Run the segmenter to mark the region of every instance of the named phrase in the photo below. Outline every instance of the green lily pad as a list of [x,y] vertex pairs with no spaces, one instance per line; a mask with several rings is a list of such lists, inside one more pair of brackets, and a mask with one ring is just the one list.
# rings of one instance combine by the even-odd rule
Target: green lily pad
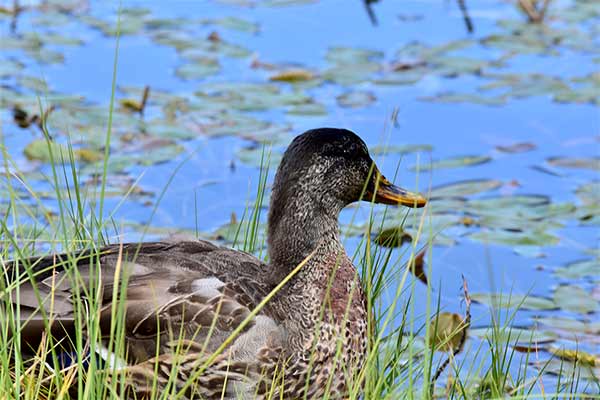
[[338,96],[336,98],[339,105],[343,107],[350,108],[360,108],[365,107],[375,102],[376,98],[372,92],[368,91],[350,91]]
[[269,166],[269,168],[276,168],[282,159],[282,154],[279,152],[269,147],[254,146],[240,149],[236,153],[237,158],[243,163],[247,165],[259,168]]
[[0,78],[4,78],[14,76],[20,73],[24,69],[24,64],[17,60],[8,58],[10,59],[3,59],[0,65]]
[[552,299],[544,297],[532,295],[508,294],[478,293],[474,293],[470,295],[473,301],[477,303],[485,304],[491,307],[508,308],[518,308],[522,310],[532,310],[536,311],[549,310],[554,310],[559,308]]
[[593,367],[586,365],[576,364],[573,362],[556,358],[546,361],[539,361],[532,364],[544,374],[561,377],[561,382],[566,383],[574,381],[578,382],[581,380],[588,380],[597,382],[600,378],[600,367]]
[[297,83],[309,81],[315,79],[315,74],[311,71],[305,69],[296,68],[290,69],[279,72],[268,79],[271,81],[278,82]]
[[201,58],[195,58],[192,62],[184,64],[180,66],[176,69],[175,74],[179,77],[186,80],[194,80],[202,78],[208,76],[216,74],[220,71],[220,67],[219,62],[215,59],[207,57]]
[[533,230],[517,231],[519,232],[496,229],[486,229],[468,235],[470,239],[485,243],[491,243],[508,246],[550,246],[558,244],[561,241],[559,237],[546,232]]
[[384,53],[380,51],[367,49],[344,47],[333,47],[328,49],[327,53],[325,57],[327,61],[336,64],[347,64],[349,65],[366,63],[374,61],[378,61],[382,59],[384,55]]
[[481,156],[470,155],[464,156],[454,157],[442,160],[435,160],[431,163],[423,163],[418,166],[412,166],[410,170],[414,171],[418,170],[423,171],[427,171],[435,169],[452,168],[457,168],[461,167],[477,165],[485,163],[491,161],[491,157],[485,156]]
[[290,107],[287,111],[288,114],[299,115],[316,116],[327,115],[327,108],[323,104],[317,103],[308,103],[306,104],[301,104]]
[[458,348],[463,343],[466,326],[461,315],[454,313],[444,312],[439,314],[429,322],[429,329],[428,342],[431,348],[438,351],[451,352]]
[[520,143],[515,143],[508,145],[502,145],[496,146],[496,149],[504,153],[519,153],[528,152],[533,150],[537,148],[536,144],[529,142],[518,142]]
[[582,169],[588,169],[596,171],[600,171],[600,157],[591,157],[587,158],[579,157],[554,157],[547,159],[548,164],[557,167],[569,168]]
[[600,204],[600,181],[594,181],[582,185],[577,188],[576,193],[577,197],[581,200],[582,203],[587,204]]
[[489,327],[483,327],[481,328],[474,328],[470,330],[470,335],[496,343],[504,344],[505,343],[514,345],[521,344],[541,344],[550,343],[556,340],[559,336],[549,330],[541,330],[530,327],[501,327],[497,328]]
[[44,79],[31,76],[21,76],[18,80],[20,86],[26,88],[27,88],[39,93],[44,93],[48,91],[49,87],[47,81]]
[[580,279],[586,277],[592,278],[600,276],[600,259],[586,259],[569,263],[563,267],[555,269],[554,273],[557,276],[566,279]]
[[[535,320],[540,324],[557,330],[566,331],[576,334],[583,334],[596,335],[600,334],[600,322],[587,322],[575,319],[563,317],[552,316],[550,317],[540,317]],[[581,336],[574,336],[574,339],[581,340],[577,338]]]
[[[27,158],[31,160],[37,160],[46,163],[54,162],[59,163],[70,163],[69,148],[65,145],[53,142],[48,143],[46,140],[38,139],[29,143],[24,149],[24,153]],[[104,155],[98,151],[90,149],[73,149],[73,156],[75,160],[92,163],[103,159]]]
[[472,180],[468,180],[446,184],[438,186],[432,188],[430,196],[431,198],[440,197],[459,197],[466,196],[488,191],[494,190],[502,186],[502,182],[497,180],[489,179],[476,179]]
[[433,150],[433,146],[426,144],[412,144],[410,145],[398,145],[382,146],[378,145],[370,148],[369,150],[370,154],[374,155],[389,154],[398,154],[402,155],[407,154],[421,152],[430,152]]
[[173,141],[160,138],[153,139],[150,139],[138,146],[136,150],[131,149],[128,151],[138,153],[139,155],[132,157],[136,164],[147,166],[174,161],[173,160],[179,155],[184,152],[185,148],[181,145]]
[[365,62],[357,64],[341,64],[327,69],[323,72],[322,76],[324,80],[333,82],[345,86],[355,85],[370,80],[373,75],[381,70],[381,65],[373,62]]
[[410,69],[408,70],[387,72],[373,79],[373,83],[377,85],[389,86],[394,85],[411,85],[418,82],[426,75],[426,71],[422,69]]
[[586,313],[591,313],[597,311],[600,305],[595,299],[593,299],[587,291],[577,286],[571,285],[562,285],[557,287],[553,294],[554,302],[562,309],[568,311],[585,314]]
[[[252,225],[249,221],[245,220],[241,222],[237,221],[232,217],[231,221],[219,227],[213,234],[213,239],[222,241],[229,244],[237,244],[244,243],[245,237],[251,233]],[[266,242],[264,234],[266,231],[266,225],[262,223],[256,227],[259,236],[256,242],[260,245]]]
[[511,196],[498,196],[469,200],[465,207],[468,212],[480,217],[480,223],[491,228],[500,228],[517,231],[544,230],[563,226],[557,220],[572,218],[577,208],[571,203],[551,203],[547,196],[539,195],[515,195]]
[[253,33],[257,33],[259,30],[259,24],[240,18],[231,16],[230,16],[220,18],[200,20],[202,24],[218,25],[222,27],[227,29],[236,30],[242,32]]
[[468,103],[492,106],[500,106],[507,103],[507,98],[504,96],[498,96],[492,97],[469,93],[460,93],[444,92],[433,96],[428,96],[420,97],[418,100],[442,103]]
[[378,233],[373,241],[377,244],[383,247],[387,247],[391,248],[400,247],[405,243],[412,243],[412,236],[408,233],[404,231],[400,226],[395,228],[391,228],[385,229]]

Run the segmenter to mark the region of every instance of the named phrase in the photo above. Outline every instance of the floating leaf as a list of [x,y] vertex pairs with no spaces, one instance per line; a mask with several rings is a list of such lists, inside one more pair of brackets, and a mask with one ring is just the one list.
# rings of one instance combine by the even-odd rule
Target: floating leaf
[[507,294],[479,293],[475,293],[470,295],[474,302],[485,304],[492,307],[507,308],[518,308],[522,310],[554,310],[558,308],[554,301],[548,298],[539,296],[531,295]]
[[0,78],[15,76],[21,72],[24,67],[24,64],[16,60],[8,58],[10,59],[4,59],[0,65]]
[[458,157],[454,157],[442,160],[436,160],[431,163],[424,163],[417,166],[410,167],[413,172],[417,170],[426,171],[434,169],[453,168],[476,165],[482,164],[491,161],[491,157],[485,156],[462,156]]
[[578,286],[570,285],[562,285],[557,287],[553,294],[554,302],[562,309],[568,311],[580,313],[590,313],[598,310],[599,302],[592,298],[588,292]]
[[345,86],[355,85],[370,80],[373,74],[382,70],[379,63],[365,62],[364,63],[354,64],[343,64],[332,67],[325,70],[322,75],[323,79]]
[[582,185],[577,188],[576,193],[577,197],[581,200],[582,203],[587,204],[600,204],[600,181],[594,181]]
[[469,234],[469,237],[473,240],[479,241],[483,243],[492,243],[510,246],[549,246],[559,244],[560,238],[554,235],[538,230],[509,231],[498,229],[488,229]]
[[594,355],[585,352],[579,349],[575,350],[569,349],[552,347],[550,350],[552,354],[563,360],[574,362],[582,366],[600,366],[600,359]]
[[328,50],[326,56],[327,61],[337,64],[346,64],[350,65],[367,63],[380,60],[383,58],[384,54],[383,52],[375,50],[355,48],[345,47],[333,47]]
[[563,317],[551,316],[553,317],[539,317],[535,320],[541,324],[552,328],[556,330],[560,330],[570,332],[576,334],[573,338],[575,340],[580,341],[581,334],[597,335],[600,334],[600,321],[591,323],[582,321],[575,319]]
[[376,99],[375,95],[371,92],[367,91],[350,91],[336,97],[338,104],[343,107],[352,108],[358,108],[365,107],[373,103]]
[[556,276],[567,279],[580,279],[586,277],[592,278],[600,276],[600,259],[587,259],[585,260],[581,260],[570,263],[561,268],[557,268],[554,272]]
[[402,145],[380,146],[375,146],[369,149],[369,152],[374,155],[387,154],[398,154],[402,155],[411,153],[422,152],[430,152],[433,150],[433,146],[426,144],[415,144],[411,145]]
[[261,223],[253,227],[253,221],[244,220],[240,222],[235,217],[233,213],[230,222],[221,226],[213,233],[213,239],[223,241],[229,244],[236,244],[245,243],[245,238],[252,234],[253,229],[255,229],[259,236],[257,239],[257,243],[261,244],[265,243],[264,232],[266,232],[266,225]]
[[546,361],[541,361],[533,363],[534,366],[539,369],[542,373],[554,376],[561,376],[561,382],[564,383],[574,380],[578,381],[583,380],[588,380],[596,382],[600,379],[600,367],[591,367],[586,365],[576,364],[572,362],[556,358]]
[[441,312],[429,323],[429,333],[428,342],[432,349],[447,352],[452,352],[460,346],[464,339],[465,331],[465,324],[461,315],[455,313]]
[[303,82],[311,80],[315,78],[315,75],[311,71],[303,69],[291,69],[289,70],[283,71],[271,76],[270,79],[271,81],[286,82],[290,83]]
[[500,106],[506,104],[507,100],[505,96],[488,97],[476,94],[466,93],[458,93],[445,92],[432,96],[428,96],[420,97],[419,100],[426,101],[444,103],[469,103],[493,106]]
[[373,79],[373,83],[380,85],[411,85],[421,80],[425,75],[425,71],[422,69],[417,69],[415,70],[407,70],[387,72]]
[[506,343],[515,345],[528,343],[537,344],[549,343],[555,341],[558,337],[555,333],[545,330],[540,330],[533,327],[509,327],[492,327],[474,328],[470,330],[470,335],[487,340],[493,343],[498,343],[502,344]]
[[401,247],[405,243],[412,243],[412,236],[406,232],[400,227],[396,227],[392,228],[385,229],[378,233],[374,240],[375,243],[381,246],[390,248]]
[[508,145],[502,145],[496,146],[496,150],[506,153],[521,153],[531,151],[537,148],[537,146],[530,142],[521,142]]
[[253,33],[257,33],[259,30],[259,24],[255,23],[236,17],[229,16],[220,18],[203,20],[200,22],[203,24],[215,24],[227,29],[235,30],[243,32]]
[[472,180],[466,180],[442,185],[432,188],[430,196],[431,198],[442,197],[459,197],[471,195],[496,189],[502,186],[502,182],[497,180],[489,179],[476,179]]
[[220,71],[220,67],[219,62],[215,59],[207,57],[201,58],[195,58],[192,62],[184,64],[178,67],[175,72],[177,76],[183,79],[188,80],[194,80],[218,73]]
[[120,102],[121,106],[125,109],[130,110],[128,111],[138,112],[142,111],[142,106],[140,102],[136,100],[130,99],[121,99]]
[[[46,140],[40,139],[31,142],[25,147],[24,152],[25,155],[28,159],[41,161],[46,163],[55,162],[60,163],[64,162],[68,163],[70,159],[69,153],[69,149],[67,146],[53,142],[48,143]],[[87,162],[93,162],[101,160],[104,156],[96,150],[86,149],[73,149],[73,155],[76,160]]]
[[557,167],[569,168],[582,169],[588,169],[598,171],[600,171],[600,157],[591,157],[587,158],[579,157],[554,157],[547,159],[548,164]]
[[243,163],[247,165],[259,168],[264,167],[276,168],[280,162],[283,155],[277,151],[272,149],[268,146],[264,148],[261,146],[254,146],[240,149],[236,153],[237,158]]
[[326,107],[322,104],[318,103],[309,103],[303,104],[295,105],[288,109],[287,113],[297,115],[306,115],[315,116],[326,115],[327,111]]

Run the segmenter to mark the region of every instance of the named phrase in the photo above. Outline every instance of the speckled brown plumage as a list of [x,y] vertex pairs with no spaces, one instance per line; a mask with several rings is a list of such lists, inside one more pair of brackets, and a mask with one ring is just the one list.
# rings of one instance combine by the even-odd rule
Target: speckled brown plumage
[[[328,392],[331,398],[343,398],[357,381],[357,376],[366,359],[368,339],[366,300],[358,274],[344,250],[338,235],[338,216],[343,207],[361,198],[366,183],[367,193],[375,196],[395,196],[377,190],[378,173],[373,179],[372,161],[363,142],[349,130],[319,129],[299,135],[286,151],[274,182],[268,224],[269,263],[265,264],[250,254],[217,246],[205,241],[162,242],[108,246],[98,252],[81,252],[73,264],[62,254],[24,261],[33,269],[45,314],[52,316],[51,332],[58,336],[74,336],[74,321],[78,296],[85,303],[85,296],[69,276],[75,266],[84,283],[96,279],[103,306],[100,315],[102,332],[109,332],[114,289],[116,272],[127,280],[125,298],[126,367],[120,372],[128,383],[125,395],[138,398],[151,395],[153,385],[160,391],[173,387],[188,398],[214,399],[255,398],[321,398]],[[40,341],[45,325],[32,282],[27,279],[20,287],[21,299],[22,338],[33,350]],[[306,263],[215,358],[211,356],[264,298],[301,262]],[[16,264],[9,264],[8,276],[24,269]],[[383,181],[389,190],[395,189],[387,181]]]

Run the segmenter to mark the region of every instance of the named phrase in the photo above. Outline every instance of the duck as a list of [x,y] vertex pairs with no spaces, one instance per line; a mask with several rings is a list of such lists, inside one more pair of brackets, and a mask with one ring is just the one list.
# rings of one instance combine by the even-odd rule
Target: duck
[[[54,254],[8,263],[8,276],[19,277],[19,296],[11,297],[15,309],[19,297],[21,346],[34,352],[48,332],[62,343],[74,342],[77,335],[86,338],[87,332],[75,321],[82,312],[88,312],[94,292],[98,311],[100,349],[110,349],[109,335],[118,323],[114,309],[121,307],[124,344],[118,371],[125,381],[123,398],[149,398],[167,390],[185,399],[347,398],[349,392],[361,386],[359,375],[368,355],[370,325],[363,282],[341,243],[338,218],[342,209],[354,202],[363,201],[416,208],[423,207],[428,202],[423,195],[400,188],[385,178],[372,160],[365,142],[350,129],[320,128],[307,131],[295,137],[283,155],[274,179],[269,207],[267,235],[268,261],[264,262],[251,254],[202,240],[167,241],[113,244],[94,250],[83,250],[69,254]],[[95,292],[82,289],[91,282],[97,283]]]

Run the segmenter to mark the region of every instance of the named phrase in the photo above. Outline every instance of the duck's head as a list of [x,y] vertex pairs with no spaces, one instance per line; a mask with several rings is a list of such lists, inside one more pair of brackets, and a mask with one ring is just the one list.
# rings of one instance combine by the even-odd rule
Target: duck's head
[[395,186],[382,175],[369,154],[367,146],[359,136],[347,129],[321,128],[308,131],[296,137],[289,146],[284,155],[275,179],[274,188],[278,195],[292,196],[309,195],[313,201],[318,203],[327,202],[343,207],[353,202],[361,200],[392,205],[400,205],[417,208],[425,206],[427,200],[421,195]]
[[418,208],[426,205],[426,199],[420,194],[411,192],[394,185],[381,174],[369,154],[367,146],[355,133],[345,129],[322,128],[307,131],[294,139],[284,154],[274,181],[269,214],[269,252],[272,260],[280,264],[292,264],[300,259],[318,243],[323,240],[337,240],[339,212],[346,206],[354,202],[362,200],[392,205],[401,205]]

